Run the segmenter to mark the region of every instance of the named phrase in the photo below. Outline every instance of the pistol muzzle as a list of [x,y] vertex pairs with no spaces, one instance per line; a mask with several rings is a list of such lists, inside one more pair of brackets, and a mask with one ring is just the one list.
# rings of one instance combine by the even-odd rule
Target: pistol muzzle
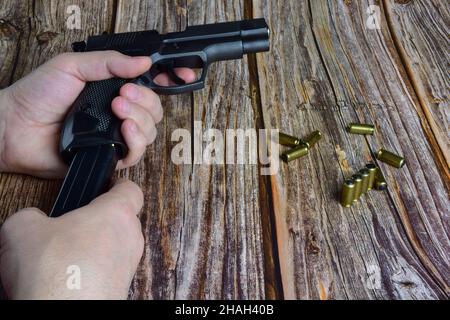
[[264,19],[256,19],[254,20],[249,20],[243,21],[241,27],[242,29],[241,34],[243,46],[243,54],[262,52],[269,51],[270,46],[269,39],[270,31]]

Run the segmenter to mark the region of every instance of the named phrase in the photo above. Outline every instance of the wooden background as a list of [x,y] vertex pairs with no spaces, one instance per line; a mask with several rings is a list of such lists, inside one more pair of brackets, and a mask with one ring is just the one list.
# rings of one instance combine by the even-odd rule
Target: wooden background
[[[140,216],[146,241],[145,252],[130,290],[131,299],[172,299],[179,298],[218,299],[263,299],[448,299],[450,292],[450,184],[449,101],[450,7],[446,0],[301,0],[210,1],[206,0],[152,1],[101,0],[15,1],[0,0],[0,87],[6,87],[58,53],[70,50],[70,44],[93,34],[154,29],[164,32],[183,30],[186,26],[264,16],[271,28],[271,52],[211,66],[207,88],[196,93],[162,98],[166,116],[158,128],[158,137],[137,166],[117,173],[138,183],[145,193],[145,206]],[[203,121],[203,129],[252,128],[273,128],[302,137],[313,130],[322,130],[323,138],[307,157],[283,166],[275,176],[261,176],[256,165],[174,165],[170,160],[172,131],[177,128],[192,129],[193,120]],[[405,156],[408,164],[400,170],[379,163],[389,184],[388,192],[371,192],[350,209],[341,208],[337,200],[342,181],[369,161],[376,161],[372,155],[382,146]],[[48,181],[15,174],[0,174],[0,222],[22,207],[37,206],[48,213],[62,181]],[[375,123],[377,131],[373,137],[350,136],[344,129],[348,122]],[[66,29],[67,7],[73,3],[81,7],[81,30]],[[380,29],[367,28],[369,4],[380,7]]]

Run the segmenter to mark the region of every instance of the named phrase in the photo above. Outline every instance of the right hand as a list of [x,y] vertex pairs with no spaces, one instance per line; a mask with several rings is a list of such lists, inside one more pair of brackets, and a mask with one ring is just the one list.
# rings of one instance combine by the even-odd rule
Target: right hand
[[[111,190],[92,201],[89,205],[75,210],[57,218],[49,218],[42,212],[35,208],[23,209],[6,220],[0,231],[0,275],[3,286],[8,296],[13,299],[126,299],[129,287],[143,252],[144,242],[140,221],[137,216],[143,204],[143,194],[137,185],[129,181],[121,180]],[[66,285],[71,274],[69,266],[76,266],[80,272],[80,290]]]
[[[114,77],[134,78],[142,74],[151,67],[150,57],[130,57],[115,51],[97,51],[99,52],[67,53],[55,57],[9,87],[0,91],[0,171],[23,173],[48,178],[63,177],[67,169],[59,154],[58,149],[62,124],[69,109],[84,87],[86,82],[107,79]],[[118,168],[124,168],[134,165],[141,157],[147,145],[153,142],[156,136],[156,124],[162,120],[163,112],[159,97],[150,89],[129,83],[122,87],[119,96],[112,101],[112,112],[123,121],[121,131],[129,150],[127,157],[119,161]],[[195,81],[194,70],[181,68],[175,72],[187,82]],[[170,85],[169,77],[162,73],[157,80],[160,85]]]

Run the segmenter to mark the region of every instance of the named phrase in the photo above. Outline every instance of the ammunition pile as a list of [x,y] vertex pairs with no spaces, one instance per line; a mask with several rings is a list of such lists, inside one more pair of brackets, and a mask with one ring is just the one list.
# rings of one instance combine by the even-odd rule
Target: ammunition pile
[[[357,202],[362,195],[373,189],[378,190],[384,190],[388,187],[386,181],[379,167],[372,163],[368,163],[365,168],[361,169],[358,173],[354,174],[351,178],[344,181],[340,203],[345,207],[351,207],[356,202]],[[405,164],[404,158],[384,149],[380,149],[375,157],[381,161],[397,168],[402,168]],[[373,135],[375,130],[374,125],[368,124],[364,124],[350,123],[347,127],[347,131],[352,134],[369,135]]]
[[345,207],[349,207],[359,200],[362,195],[373,189],[378,190],[382,190],[386,189],[387,185],[385,180],[380,169],[373,163],[368,163],[366,167],[362,169],[357,173],[352,176],[352,178],[344,181],[341,197],[341,204]]
[[[354,174],[351,178],[344,181],[340,202],[345,207],[350,207],[359,200],[361,196],[372,190],[384,190],[388,187],[386,181],[380,169],[373,163],[368,163],[365,167]],[[290,148],[289,150],[285,151],[281,154],[281,159],[286,162],[289,162],[307,155],[312,147],[321,139],[322,135],[320,131],[314,131],[305,138],[301,139],[284,133],[279,132],[279,143]],[[380,149],[375,157],[379,160],[397,168],[402,168],[405,164],[404,158],[384,149]],[[349,133],[363,135],[373,135],[375,131],[375,126],[370,124],[366,124],[350,123],[346,128]]]
[[285,134],[280,132],[279,135],[279,143],[282,145],[287,146],[291,148],[281,154],[281,159],[286,162],[289,162],[302,157],[308,154],[310,149],[321,139],[322,135],[320,131],[314,131],[304,139],[300,139],[296,137]]

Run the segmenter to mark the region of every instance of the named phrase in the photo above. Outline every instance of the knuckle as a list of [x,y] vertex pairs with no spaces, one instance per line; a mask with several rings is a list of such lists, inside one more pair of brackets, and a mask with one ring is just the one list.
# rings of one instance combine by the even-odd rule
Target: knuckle
[[129,57],[123,54],[118,51],[114,50],[105,50],[104,52],[105,54],[110,56],[113,57]]
[[49,64],[53,66],[59,67],[63,67],[67,69],[69,69],[73,66],[74,60],[74,59],[77,55],[77,53],[70,52],[66,52],[58,55],[50,60],[49,59]]
[[143,200],[143,195],[142,191],[137,184],[130,181],[127,181],[125,186],[126,190],[118,194],[116,198],[116,206],[117,210],[127,216],[136,217],[139,209],[142,204]]
[[19,211],[7,218],[3,224],[0,229],[1,238],[13,231],[18,225],[20,229],[24,226],[29,226],[41,218],[45,217],[42,211],[36,208],[26,208]]
[[155,115],[155,119],[156,123],[158,123],[162,120],[163,116],[163,110],[161,101],[159,96],[155,94],[152,90],[152,92],[155,97],[154,102],[153,100],[153,105],[152,109],[154,110]]
[[137,164],[139,162],[143,155],[145,151],[145,144],[142,146],[135,146],[132,152],[130,152],[130,155],[125,159],[124,160],[124,164],[127,166],[133,166]]
[[142,156],[145,151],[145,149],[147,145],[145,136],[142,134],[141,134],[140,138],[137,139],[136,147],[135,152],[136,150],[136,158],[138,159]]
[[125,217],[130,217],[136,214],[134,207],[132,203],[129,198],[125,196],[120,196],[122,197],[118,197],[115,206],[116,206],[116,210],[119,211],[120,214]]

